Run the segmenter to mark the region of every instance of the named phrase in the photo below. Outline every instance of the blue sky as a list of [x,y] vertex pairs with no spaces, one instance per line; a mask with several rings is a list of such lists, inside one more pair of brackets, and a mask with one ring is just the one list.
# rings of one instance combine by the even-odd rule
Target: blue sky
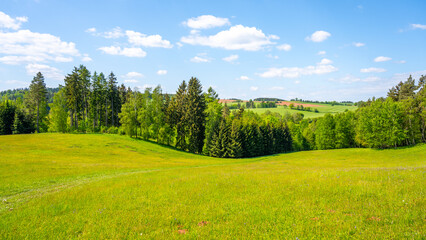
[[174,93],[182,80],[187,80],[192,76],[198,77],[206,89],[212,85],[221,98],[237,98],[248,99],[258,97],[298,98],[316,100],[365,100],[373,96],[385,96],[388,89],[411,74],[417,79],[421,74],[426,75],[425,55],[426,51],[426,1],[246,1],[99,1],[5,0],[0,3],[0,90],[28,86],[36,72],[41,71],[45,76],[47,86],[54,87],[64,83],[62,78],[76,66],[83,64],[91,71],[108,73],[112,71],[116,74],[120,83],[140,89],[160,84],[165,92]]

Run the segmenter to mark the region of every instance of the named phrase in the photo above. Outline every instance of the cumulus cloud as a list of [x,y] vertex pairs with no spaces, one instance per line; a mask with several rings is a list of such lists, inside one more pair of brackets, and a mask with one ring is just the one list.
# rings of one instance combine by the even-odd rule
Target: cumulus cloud
[[167,48],[171,48],[173,47],[169,40],[162,40],[162,36],[158,35],[151,35],[141,34],[143,33],[128,30],[125,33],[128,38],[129,43],[130,43],[136,46],[153,47]]
[[134,72],[128,72],[127,74],[123,75],[123,78],[129,79],[132,78],[142,78],[144,75],[142,73],[136,72],[132,71]]
[[108,47],[102,47],[98,49],[105,53],[111,55],[119,55],[129,57],[145,57],[147,53],[140,48],[123,48],[115,46],[112,46]]
[[203,63],[210,62],[210,61],[209,59],[198,56],[196,56],[190,59],[191,62],[199,63]]
[[167,74],[167,70],[158,70],[157,73],[159,75],[166,75]]
[[245,75],[241,76],[235,80],[244,80],[242,81],[246,80],[250,80],[251,79],[247,76],[243,76]]
[[251,86],[250,89],[252,91],[257,91],[259,88],[256,86]]
[[413,29],[417,29],[426,30],[426,25],[418,24],[411,24],[411,26]]
[[354,42],[353,45],[356,47],[361,47],[365,46],[365,43],[358,42]]
[[109,39],[116,39],[125,36],[124,32],[123,31],[120,27],[116,27],[109,31],[103,32],[98,32],[96,28],[94,27],[87,29],[85,32],[89,33],[94,36],[98,36],[103,37]]
[[91,59],[88,54],[83,54],[82,61],[84,62],[88,62],[92,61],[92,57]]
[[364,68],[359,71],[362,73],[378,73],[385,72],[388,70],[381,68],[369,67],[371,68]]
[[277,39],[277,36],[273,35],[266,36],[262,31],[253,27],[247,27],[240,25],[236,25],[227,30],[222,31],[214,35],[208,36],[203,36],[196,34],[194,34],[181,38],[181,42],[193,45],[209,46],[215,48],[223,48],[229,50],[236,50],[257,51],[262,49],[266,46],[276,44],[270,40]]
[[276,49],[286,51],[290,51],[292,47],[290,46],[292,45],[287,44],[283,44],[276,47],[278,48]]
[[0,29],[3,28],[18,30],[21,26],[21,24],[28,21],[28,18],[26,17],[19,17],[13,18],[3,12],[0,11]]
[[91,33],[95,33],[97,31],[96,28],[93,27],[88,29],[87,28],[86,32]]
[[331,36],[332,35],[328,32],[324,31],[316,31],[310,36],[306,37],[307,42],[308,41],[317,42],[321,42],[326,40],[327,38]]
[[40,72],[47,78],[58,80],[63,80],[64,78],[64,76],[60,70],[56,68],[47,65],[41,64],[28,64],[26,67],[27,74],[33,76]]
[[333,63],[332,61],[326,58],[324,58],[320,61],[321,62],[317,64],[323,65],[327,65]]
[[5,56],[0,58],[0,62],[6,64],[12,65],[16,65],[20,64],[24,62],[43,62],[44,60],[44,58],[35,56]]
[[196,29],[205,29],[223,26],[226,25],[230,25],[230,23],[228,19],[227,18],[223,18],[217,17],[210,15],[203,15],[195,18],[191,18],[186,21],[183,22],[183,24],[191,28]]
[[[320,75],[329,73],[334,72],[338,70],[339,69],[330,64],[324,64],[322,63],[324,59],[322,61],[315,66],[299,67],[294,67],[274,68],[270,68],[265,72],[258,74],[260,77],[265,78],[272,78],[276,77],[287,78],[297,78],[301,76],[310,75]],[[331,60],[326,59],[326,60],[330,61]]]
[[389,57],[379,56],[380,57],[376,57],[374,60],[374,62],[383,62],[392,60],[393,59]]
[[33,32],[29,30],[21,30],[14,32],[0,32],[0,54],[9,55],[2,58],[2,62],[8,64],[18,64],[27,62],[44,62],[48,61],[65,62],[73,61],[72,56],[79,56],[81,55],[73,42],[64,42],[58,37],[52,35]]
[[222,58],[222,60],[228,62],[232,62],[238,60],[239,56],[235,54],[236,55],[231,55],[227,57]]
[[316,54],[321,55],[325,55],[326,53],[326,51],[320,51]]

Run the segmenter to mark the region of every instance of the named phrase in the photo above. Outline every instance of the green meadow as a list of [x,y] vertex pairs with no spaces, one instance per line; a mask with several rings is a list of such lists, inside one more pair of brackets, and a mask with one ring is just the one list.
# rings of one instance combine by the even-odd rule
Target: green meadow
[[390,239],[426,239],[425,220],[426,145],[385,150],[363,149],[346,149],[298,152],[245,159],[218,159],[187,153],[153,143],[116,135],[86,134],[32,134],[0,136],[0,239],[168,239],[172,238],[193,239]]
[[337,105],[332,106],[331,104],[309,103],[297,102],[293,101],[293,102],[296,106],[298,103],[303,104],[307,104],[318,105],[318,107],[310,107],[313,109],[311,110],[318,109],[318,112],[310,111],[302,111],[294,109],[290,109],[289,107],[279,106],[275,108],[260,108],[246,109],[244,110],[251,111],[260,114],[267,112],[265,111],[276,112],[280,114],[283,115],[287,113],[292,114],[296,113],[300,113],[304,114],[304,118],[314,118],[321,117],[328,113],[333,114],[347,111],[354,111],[359,107],[355,106],[351,106]]

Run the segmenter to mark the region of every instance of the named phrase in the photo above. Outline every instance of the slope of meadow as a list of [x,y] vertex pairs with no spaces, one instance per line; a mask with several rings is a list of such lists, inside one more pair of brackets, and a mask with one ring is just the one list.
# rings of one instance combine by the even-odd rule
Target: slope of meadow
[[151,143],[114,135],[33,134],[27,135],[0,136],[0,239],[27,239],[107,238],[112,239],[141,238],[167,239],[176,237],[205,239],[250,238],[264,238],[309,239],[313,238],[412,239],[425,239],[425,203],[424,190],[426,162],[426,145],[391,150],[352,149],[300,152],[248,159],[216,159],[178,151]]

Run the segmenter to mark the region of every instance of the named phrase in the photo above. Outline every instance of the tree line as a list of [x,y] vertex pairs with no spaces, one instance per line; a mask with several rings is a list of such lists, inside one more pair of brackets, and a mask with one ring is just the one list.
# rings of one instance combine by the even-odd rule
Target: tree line
[[194,77],[187,82],[183,81],[173,95],[162,93],[161,87],[147,88],[142,92],[118,85],[116,77],[112,71],[107,77],[102,73],[92,73],[82,65],[73,69],[64,79],[64,86],[60,86],[49,104],[43,74],[37,73],[24,97],[13,100],[4,99],[0,104],[0,134],[28,133],[33,132],[94,132],[126,134],[130,136],[158,142],[185,151],[216,157],[252,157],[292,151],[357,147],[387,148],[414,144],[425,141],[426,95],[424,75],[417,82],[411,77],[389,90],[387,98],[372,99],[362,103],[355,112],[349,111],[333,115],[327,113],[324,117],[312,119],[303,119],[303,114],[299,113],[281,115],[268,111],[261,115],[245,110],[244,106],[231,111],[227,105],[220,105],[218,95],[211,87],[204,94],[200,81]]

